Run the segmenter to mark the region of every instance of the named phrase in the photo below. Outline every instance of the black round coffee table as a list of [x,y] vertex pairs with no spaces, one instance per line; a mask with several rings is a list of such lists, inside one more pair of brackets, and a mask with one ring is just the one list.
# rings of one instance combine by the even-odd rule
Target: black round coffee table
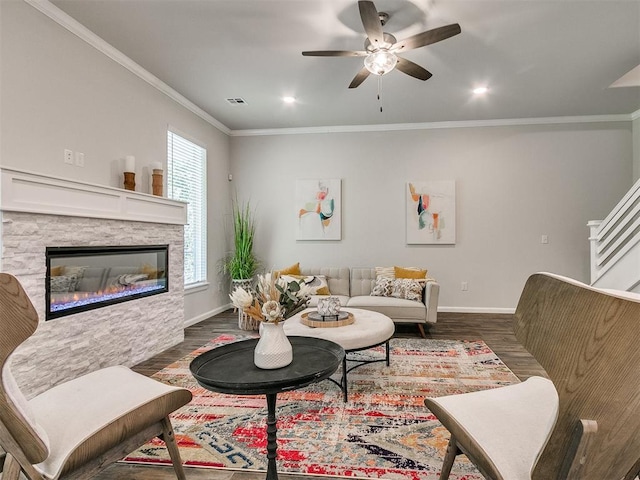
[[289,338],[293,348],[293,360],[291,364],[282,368],[270,370],[259,369],[253,362],[253,352],[259,339],[250,339],[224,345],[206,352],[195,358],[190,365],[191,372],[201,386],[215,392],[240,395],[253,395],[266,394],[268,412],[267,419],[267,457],[268,461],[267,480],[274,480],[278,479],[276,463],[277,452],[276,399],[279,392],[297,389],[327,378],[336,371],[342,362],[345,355],[344,349],[336,343],[322,339],[300,336]]

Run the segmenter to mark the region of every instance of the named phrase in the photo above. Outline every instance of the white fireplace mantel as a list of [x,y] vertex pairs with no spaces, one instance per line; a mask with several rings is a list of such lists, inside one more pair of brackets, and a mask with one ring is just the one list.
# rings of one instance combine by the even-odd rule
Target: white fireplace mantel
[[142,193],[87,183],[2,167],[0,171],[0,210],[19,212],[121,220],[183,225],[187,223],[187,203]]

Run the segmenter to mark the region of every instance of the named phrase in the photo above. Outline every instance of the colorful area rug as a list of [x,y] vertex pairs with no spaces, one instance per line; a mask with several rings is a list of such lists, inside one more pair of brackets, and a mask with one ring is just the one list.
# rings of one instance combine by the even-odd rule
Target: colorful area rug
[[[349,373],[349,402],[343,403],[341,392],[333,382],[323,381],[300,390],[279,394],[277,402],[278,471],[298,474],[410,480],[433,480],[438,478],[449,435],[447,431],[423,405],[424,397],[467,392],[515,383],[519,380],[484,343],[420,339],[391,339],[391,367],[382,362],[360,366]],[[171,417],[185,466],[227,469],[266,470],[266,401],[264,396],[236,396],[213,393],[198,386],[188,370],[190,361],[204,351],[245,337],[226,335],[216,339],[154,375],[158,380],[191,389],[194,400]],[[171,464],[162,442],[148,443],[126,458],[126,463]],[[461,455],[451,474],[451,480],[483,480],[482,475]],[[383,357],[385,351],[381,347],[358,353],[364,358]]]

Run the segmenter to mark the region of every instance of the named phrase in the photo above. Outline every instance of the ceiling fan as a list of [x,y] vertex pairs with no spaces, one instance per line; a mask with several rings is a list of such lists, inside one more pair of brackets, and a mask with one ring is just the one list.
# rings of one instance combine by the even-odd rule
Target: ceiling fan
[[390,16],[383,12],[378,12],[373,2],[368,0],[360,0],[358,4],[361,18],[367,37],[364,44],[364,50],[360,51],[336,50],[304,51],[301,55],[308,56],[339,57],[350,56],[364,57],[364,66],[356,75],[350,84],[348,88],[356,88],[371,74],[382,76],[396,68],[402,72],[415,78],[425,81],[432,76],[430,72],[413,62],[398,56],[399,53],[418,48],[435,43],[461,33],[461,28],[457,23],[436,28],[409,37],[399,41],[391,34],[384,32],[382,28]]

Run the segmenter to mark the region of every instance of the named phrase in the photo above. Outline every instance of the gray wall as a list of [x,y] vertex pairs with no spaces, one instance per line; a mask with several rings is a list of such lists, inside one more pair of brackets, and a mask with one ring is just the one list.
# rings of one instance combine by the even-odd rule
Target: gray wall
[[[218,288],[216,261],[224,253],[223,210],[228,210],[229,192],[227,177],[229,157],[229,142],[227,136],[29,5],[21,1],[0,1],[0,57],[1,61],[0,78],[0,165],[108,186],[122,187],[121,173],[124,155],[134,155],[136,159],[136,191],[149,192],[148,166],[152,162],[166,162],[166,132],[169,125],[197,140],[207,148],[208,158],[209,231],[208,245],[210,286],[200,291],[188,293],[185,300],[185,318],[187,322],[205,316],[228,304],[228,299]],[[85,168],[65,164],[62,157],[64,148],[85,154]]]
[[640,178],[640,118],[636,118],[633,122],[633,176],[635,182]]
[[[632,137],[631,122],[621,123],[449,129],[377,133],[349,133],[236,137],[231,139],[22,1],[0,1],[0,140],[0,165],[104,185],[118,186],[123,156],[136,155],[139,189],[148,192],[145,166],[166,159],[166,130],[169,125],[205,144],[208,151],[209,278],[212,285],[185,298],[186,322],[200,319],[228,303],[216,265],[227,249],[225,238],[229,197],[236,191],[241,199],[251,198],[259,209],[257,248],[267,267],[285,265],[299,260],[305,265],[423,265],[443,284],[441,306],[456,309],[513,308],[525,277],[536,270],[549,270],[586,280],[588,276],[587,220],[603,218],[630,186],[632,174],[638,177],[638,153],[632,154],[634,140],[638,142],[638,120]],[[404,185],[408,180],[455,179],[457,186],[457,244],[453,246],[406,246],[404,240]],[[294,237],[295,216],[292,205],[295,178],[334,177],[343,178],[343,240],[339,242],[295,242]],[[85,168],[63,164],[64,148],[85,153]],[[469,281],[469,292],[460,292],[460,281]],[[540,245],[541,234],[549,235],[550,245]],[[226,178],[230,167],[235,179],[230,185]]]
[[[589,280],[589,249],[587,220],[602,219],[632,185],[632,139],[631,122],[611,123],[444,129],[366,133],[340,133],[238,137],[231,138],[233,183],[241,198],[250,198],[258,210],[257,249],[267,268],[281,267],[300,261],[302,266],[382,266],[397,265],[425,267],[442,284],[440,304],[445,310],[497,310],[514,308],[527,276],[537,271],[550,271],[585,281]],[[456,180],[457,195],[457,243],[453,246],[406,246],[404,191],[407,181]],[[342,241],[326,242],[295,241],[296,212],[293,203],[296,178],[342,178]],[[461,281],[468,281],[469,291],[461,292]],[[543,233],[549,237],[548,245],[540,244]]]

